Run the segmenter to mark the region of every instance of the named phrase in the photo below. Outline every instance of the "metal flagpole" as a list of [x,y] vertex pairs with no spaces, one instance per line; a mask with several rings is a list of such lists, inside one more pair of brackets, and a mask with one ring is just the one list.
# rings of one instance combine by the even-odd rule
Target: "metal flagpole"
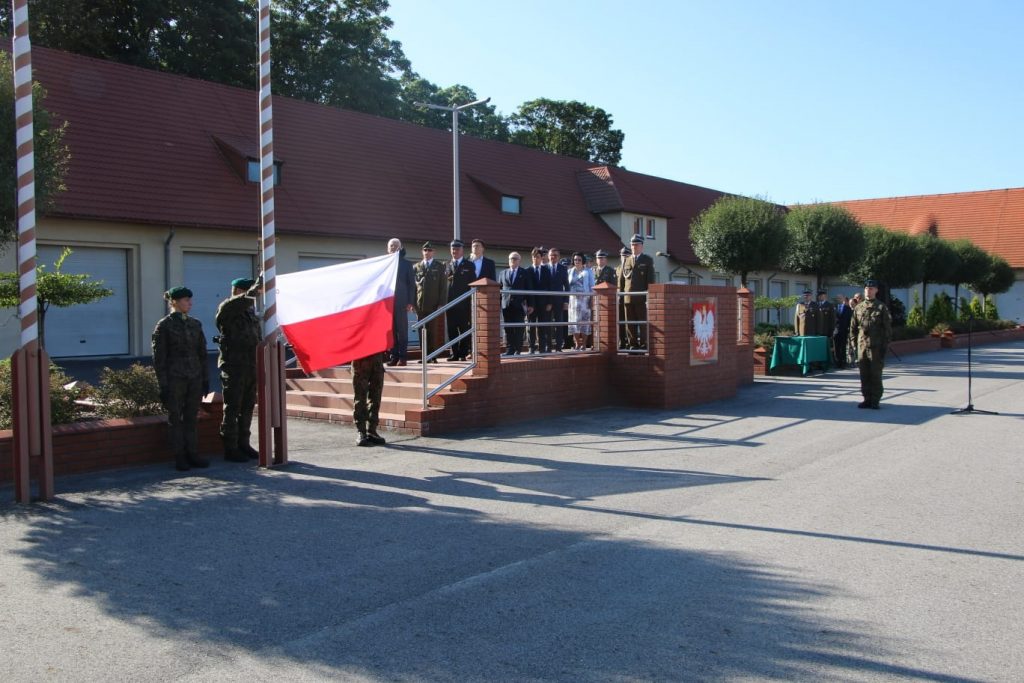
[[32,73],[27,0],[12,0],[14,35],[12,47],[16,126],[18,258],[20,299],[19,314],[21,322],[20,347],[12,357],[13,400],[14,462],[15,495],[18,502],[29,502],[31,498],[30,475],[32,460],[39,461],[39,497],[46,501],[54,496],[51,421],[49,391],[49,358],[39,343],[36,280],[36,236]]
[[270,0],[259,0],[259,110],[261,189],[261,212],[264,307],[263,319],[264,337],[258,356],[259,385],[258,389],[259,463],[262,468],[287,463],[284,345],[278,326],[276,314],[276,284],[274,194],[273,118],[272,113],[271,88]]

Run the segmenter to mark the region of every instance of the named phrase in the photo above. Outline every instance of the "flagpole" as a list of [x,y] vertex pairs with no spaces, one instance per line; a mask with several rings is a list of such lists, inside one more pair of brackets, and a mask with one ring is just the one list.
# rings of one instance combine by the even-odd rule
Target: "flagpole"
[[18,255],[19,285],[20,348],[11,356],[14,442],[12,452],[16,500],[28,503],[31,499],[30,477],[32,460],[39,461],[39,497],[45,501],[54,496],[51,420],[49,393],[49,360],[38,339],[38,310],[36,272],[36,232],[33,105],[31,49],[27,0],[12,0],[14,31],[12,50],[13,78],[15,91]]
[[259,93],[262,260],[263,264],[263,320],[264,338],[258,356],[258,383],[259,463],[261,467],[287,464],[286,427],[286,400],[284,346],[278,327],[276,297],[276,240],[275,236],[273,126],[271,86],[270,0],[259,0]]

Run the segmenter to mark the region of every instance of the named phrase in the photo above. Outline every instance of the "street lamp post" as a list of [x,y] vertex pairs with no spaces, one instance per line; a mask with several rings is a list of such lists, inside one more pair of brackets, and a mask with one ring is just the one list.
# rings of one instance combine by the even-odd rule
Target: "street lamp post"
[[452,116],[453,158],[453,239],[459,240],[460,238],[459,166],[458,137],[458,120],[459,112],[489,102],[491,97],[456,106],[444,106],[428,103],[415,103],[415,106],[425,108],[451,112]]

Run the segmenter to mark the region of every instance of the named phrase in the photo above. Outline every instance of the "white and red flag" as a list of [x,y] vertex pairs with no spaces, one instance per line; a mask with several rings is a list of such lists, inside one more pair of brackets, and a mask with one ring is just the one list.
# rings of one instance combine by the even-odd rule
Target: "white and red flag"
[[345,363],[383,351],[393,346],[393,313],[399,254],[394,253],[347,263],[277,276],[276,300],[278,322],[293,348],[304,371],[311,372]]

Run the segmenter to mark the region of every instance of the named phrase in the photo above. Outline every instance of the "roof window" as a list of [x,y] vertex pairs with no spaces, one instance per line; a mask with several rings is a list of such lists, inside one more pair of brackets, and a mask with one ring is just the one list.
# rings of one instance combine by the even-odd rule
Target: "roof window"
[[512,214],[517,215],[521,214],[521,199],[522,198],[508,195],[501,195],[501,212],[507,214]]
[[[260,162],[257,160],[249,159],[247,163],[247,182],[260,183]],[[274,168],[273,184],[275,187],[281,184],[281,163],[274,161]]]

